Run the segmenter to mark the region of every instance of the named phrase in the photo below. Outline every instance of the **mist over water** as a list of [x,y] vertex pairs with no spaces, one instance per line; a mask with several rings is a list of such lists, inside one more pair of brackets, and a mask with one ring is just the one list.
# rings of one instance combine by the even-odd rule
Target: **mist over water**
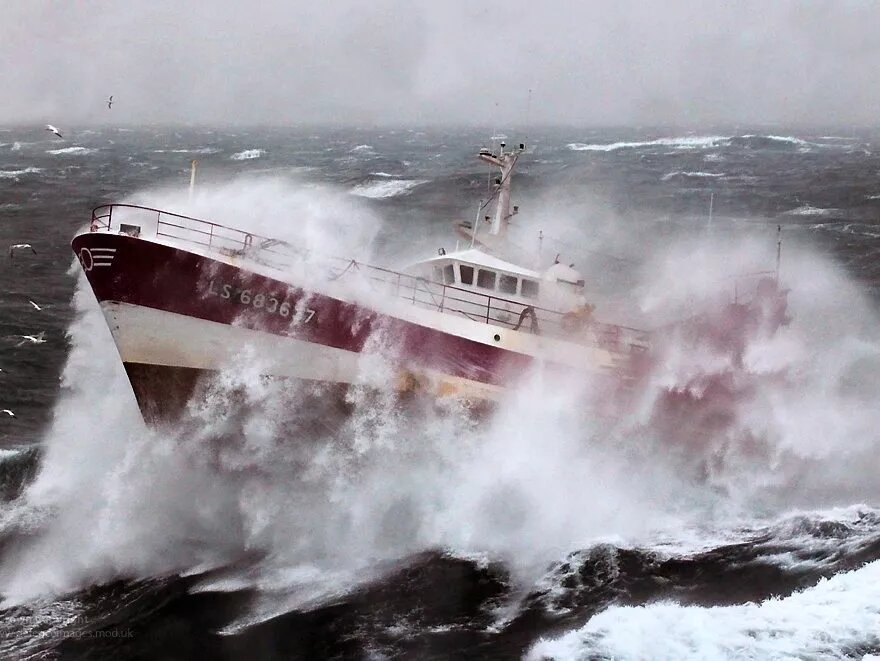
[[[130,591],[146,582],[187,577],[186,595],[248,594],[246,603],[214,628],[230,640],[343,603],[368,646],[400,651],[408,638],[429,637],[444,626],[489,642],[493,635],[535,658],[645,657],[646,650],[626,641],[661,639],[660,658],[704,658],[738,649],[746,659],[786,654],[835,655],[880,649],[871,625],[879,617],[870,588],[876,563],[878,479],[871,463],[878,449],[877,370],[880,350],[875,304],[840,262],[787,227],[779,280],[789,290],[788,324],[773,332],[756,330],[737,357],[708,343],[687,343],[671,332],[641,389],[628,401],[622,415],[598,415],[605,393],[601,381],[561,379],[538,368],[524,377],[487,417],[476,416],[464,402],[401,398],[395,387],[394,338],[379,330],[359,363],[365,385],[350,389],[341,408],[325,388],[266,381],[256,352],[246,348],[189,406],[190,421],[175,430],[145,427],[103,317],[75,261],[69,271],[76,281],[61,388],[42,436],[39,471],[20,496],[2,509],[0,584],[5,606],[58,612],[98,587],[121,579]],[[609,190],[571,200],[570,182],[536,168],[523,172],[523,187],[536,193],[518,229],[525,251],[537,216],[547,236],[559,236],[564,259],[597,262],[586,266],[604,300],[627,299],[619,311],[608,303],[608,315],[632,314],[652,327],[699,315],[743,293],[731,275],[775,269],[775,224],[737,231],[735,219],[696,222],[697,231],[675,231],[673,222],[650,225],[652,241],[632,240],[644,218],[608,202]],[[412,181],[429,180],[389,195],[362,195],[379,178],[376,159],[410,158],[376,150],[354,152],[366,160],[344,176],[242,171],[212,178],[210,167],[191,201],[180,186],[143,181],[124,193],[125,200],[219,222],[296,243],[318,253],[403,262],[413,253],[433,254],[437,226],[400,226],[420,212],[448,216],[431,201],[458,187],[480,196],[485,179],[460,166],[412,165]],[[380,606],[382,589],[405,592],[419,576],[450,571],[496,590],[465,617],[400,614],[395,624],[357,611],[359,599]],[[670,392],[701,402],[716,381],[726,385],[708,435],[701,419],[663,425],[656,412]],[[238,169],[272,156],[232,157],[258,148],[235,141],[216,157]],[[832,614],[841,612],[850,625],[829,631],[825,647],[810,646]],[[717,579],[698,584],[682,567],[690,561]],[[731,598],[725,571],[755,591]],[[678,185],[664,163],[655,170],[659,187]],[[586,212],[602,214],[601,229],[583,229]],[[562,139],[552,153],[583,158]],[[463,579],[448,579],[462,594],[473,587]],[[713,624],[703,640],[694,637],[708,618]],[[594,150],[604,158],[626,158],[616,150]],[[337,156],[351,158],[355,138]],[[430,604],[437,585],[419,597]],[[642,139],[649,150],[669,146]],[[557,252],[547,241],[542,258]]]

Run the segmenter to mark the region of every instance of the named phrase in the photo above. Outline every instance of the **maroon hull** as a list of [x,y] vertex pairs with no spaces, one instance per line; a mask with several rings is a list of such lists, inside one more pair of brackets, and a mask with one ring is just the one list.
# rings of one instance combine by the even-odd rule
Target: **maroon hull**
[[495,347],[389,316],[315,292],[309,292],[280,281],[243,270],[222,262],[180,249],[123,235],[92,233],[77,236],[72,244],[98,300],[132,304],[206,320],[292,337],[327,346],[362,353],[371,334],[380,330],[390,341],[392,355],[408,365],[432,369],[454,376],[496,385],[509,384],[511,375],[526,369],[533,362],[530,356]]
[[[182,419],[189,402],[197,396],[202,388],[210,387],[216,374],[214,371],[193,368],[125,362],[123,364],[129,379],[140,410],[145,421],[150,424],[174,423]],[[312,384],[316,386],[313,397],[325,410],[341,412],[347,408],[346,397],[349,388],[346,384]],[[225,393],[223,413],[228,416],[234,393]],[[309,383],[303,380],[292,379],[280,379],[287,382]],[[302,395],[308,392],[301,389],[297,391]]]
[[143,417],[146,422],[155,423],[179,418],[205,375],[211,374],[205,370],[183,367],[175,367],[126,362],[124,366]]

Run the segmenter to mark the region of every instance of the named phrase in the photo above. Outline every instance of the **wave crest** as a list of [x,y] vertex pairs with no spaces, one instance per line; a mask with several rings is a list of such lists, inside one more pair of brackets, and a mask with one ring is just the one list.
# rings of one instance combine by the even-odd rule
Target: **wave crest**
[[249,149],[234,154],[230,156],[230,160],[250,160],[260,158],[267,152],[263,149]]
[[358,196],[374,199],[380,199],[393,197],[410,194],[414,188],[422,184],[427,183],[427,180],[415,180],[389,179],[385,178],[380,180],[369,180],[355,186],[351,193]]

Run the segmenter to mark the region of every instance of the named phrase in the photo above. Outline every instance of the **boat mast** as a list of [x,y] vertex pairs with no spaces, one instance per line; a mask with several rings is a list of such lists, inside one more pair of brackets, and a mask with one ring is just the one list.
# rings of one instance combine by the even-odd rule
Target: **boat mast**
[[482,161],[499,168],[502,176],[496,180],[497,190],[497,202],[495,215],[492,220],[489,234],[494,235],[505,234],[508,228],[510,218],[518,213],[518,207],[514,206],[512,212],[510,208],[510,197],[511,175],[519,155],[524,149],[524,145],[520,144],[518,149],[507,153],[503,152],[506,144],[503,140],[500,144],[500,150],[497,156],[487,150],[481,150],[479,157]]

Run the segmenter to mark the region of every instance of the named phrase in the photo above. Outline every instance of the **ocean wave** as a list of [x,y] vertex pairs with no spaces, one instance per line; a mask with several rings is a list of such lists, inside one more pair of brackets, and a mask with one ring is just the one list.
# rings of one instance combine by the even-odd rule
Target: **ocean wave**
[[159,149],[153,150],[153,153],[179,153],[208,154],[220,153],[221,149],[206,147],[204,148],[173,149]]
[[876,650],[878,643],[876,629],[880,616],[880,561],[874,561],[854,571],[838,574],[802,591],[783,598],[771,598],[761,602],[709,608],[665,602],[640,606],[612,606],[590,619],[585,626],[555,639],[543,639],[529,650],[526,659],[612,658],[619,659],[669,658],[682,659],[730,658],[751,659],[786,658],[847,658],[853,649]]
[[781,136],[773,135],[763,136],[750,134],[742,136],[745,138],[765,138],[769,140],[781,142],[798,145],[816,145],[816,143],[811,143],[802,139],[790,136]]
[[10,151],[20,151],[22,147],[22,143],[20,142],[14,142],[10,149],[12,150]]
[[16,457],[22,453],[25,450],[21,448],[13,449],[8,449],[0,448],[0,463],[8,459]]
[[661,181],[667,181],[677,177],[709,178],[716,178],[723,177],[725,173],[713,173],[697,171],[672,171],[661,177]]
[[263,149],[249,149],[234,154],[230,156],[230,160],[250,160],[260,158],[267,152]]
[[7,502],[19,496],[24,488],[34,477],[39,466],[40,448],[36,446],[8,448],[0,449],[0,502]]
[[573,151],[595,151],[608,152],[623,149],[631,149],[660,146],[671,147],[678,149],[697,149],[721,146],[730,142],[730,137],[718,136],[684,136],[680,137],[661,138],[647,141],[627,142],[619,142],[602,144],[568,143],[567,148]]
[[863,223],[854,223],[850,222],[842,223],[817,223],[809,227],[813,230],[820,230],[874,239],[880,238],[880,226]]
[[394,197],[409,194],[415,187],[428,182],[425,180],[383,179],[385,180],[371,181],[364,182],[355,186],[351,193],[363,197],[374,199],[378,199]]
[[0,179],[10,179],[17,180],[22,175],[39,173],[43,171],[42,168],[30,167],[19,170],[0,170]]
[[374,151],[373,146],[366,144],[362,144],[356,146],[350,150],[351,153],[364,152],[370,152]]
[[786,146],[798,147],[802,151],[806,151],[814,147],[837,147],[841,145],[826,145],[811,142],[792,136],[745,134],[740,136],[686,136],[662,138],[643,141],[625,141],[601,144],[579,143],[570,143],[566,145],[569,150],[576,151],[591,151],[608,152],[624,149],[634,149],[656,147],[671,147],[677,150],[693,150],[731,146],[740,146],[748,148],[778,148]]
[[86,155],[95,153],[98,150],[91,148],[87,148],[79,146],[72,147],[69,147],[52,150],[48,150],[46,153],[54,155]]
[[838,209],[828,208],[822,208],[814,207],[808,204],[784,212],[780,215],[795,216],[827,216],[838,212]]

